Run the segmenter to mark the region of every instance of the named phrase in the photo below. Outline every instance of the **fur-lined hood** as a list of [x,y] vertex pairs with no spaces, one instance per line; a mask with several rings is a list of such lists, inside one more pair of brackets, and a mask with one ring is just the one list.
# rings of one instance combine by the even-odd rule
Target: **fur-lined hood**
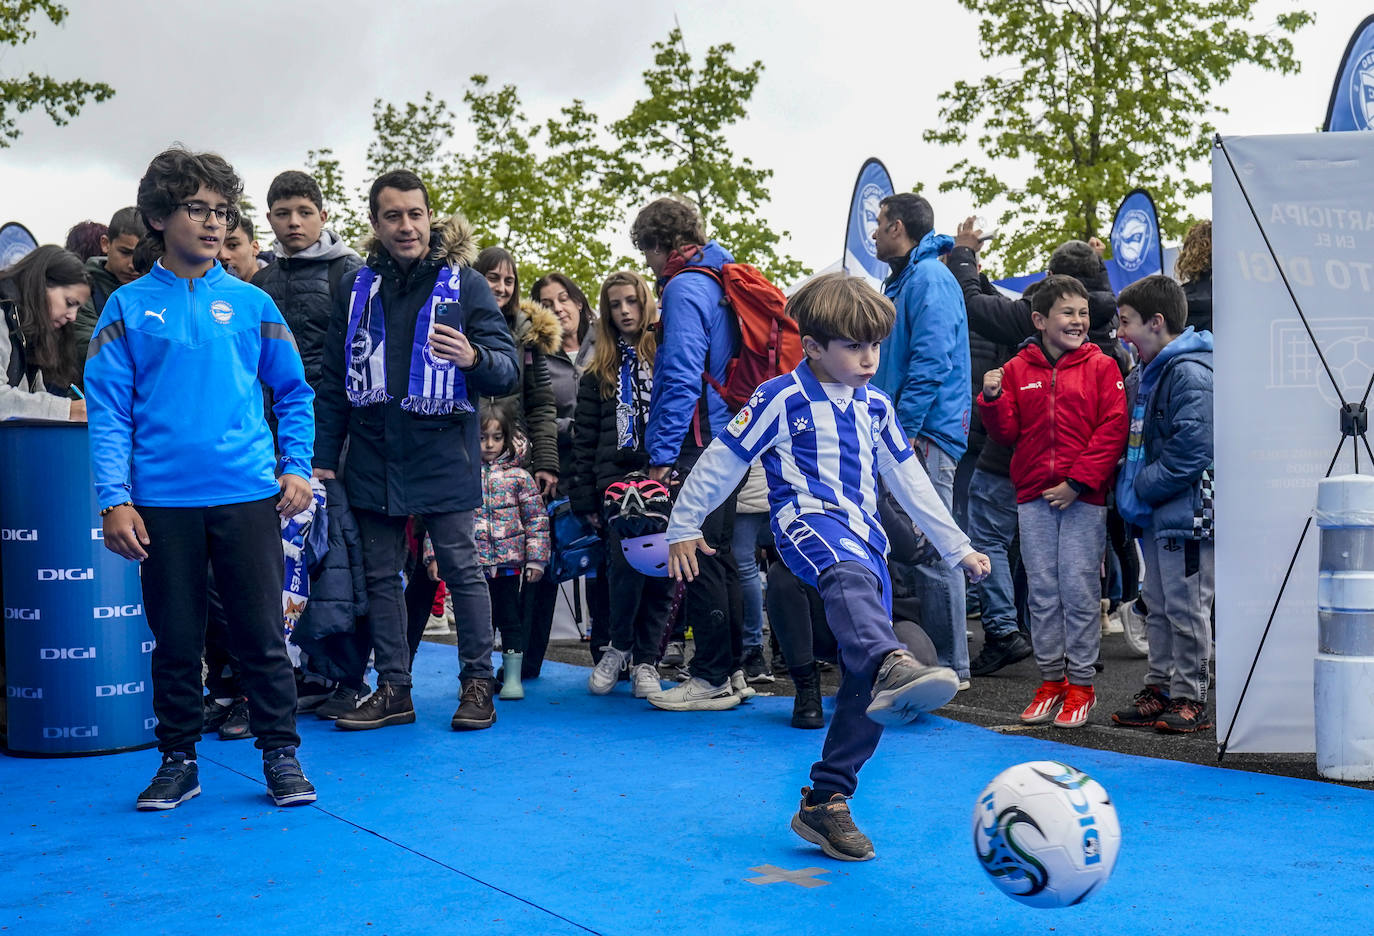
[[[431,229],[431,246],[430,257],[442,259],[452,268],[469,267],[476,258],[478,251],[471,224],[460,214],[456,213],[434,224]],[[381,244],[375,234],[371,234],[362,243],[361,250],[369,260],[381,250]]]
[[547,355],[557,351],[562,342],[562,328],[560,320],[553,312],[530,299],[522,299],[516,321],[512,329],[517,344]]

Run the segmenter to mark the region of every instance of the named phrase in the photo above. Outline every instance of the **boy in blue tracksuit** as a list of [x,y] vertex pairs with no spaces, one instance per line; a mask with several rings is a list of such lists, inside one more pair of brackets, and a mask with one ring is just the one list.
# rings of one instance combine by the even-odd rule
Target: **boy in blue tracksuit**
[[[135,804],[140,810],[171,809],[200,792],[195,747],[203,725],[201,663],[205,635],[207,562],[212,568],[228,617],[230,647],[240,662],[252,730],[262,751],[270,798],[279,806],[312,802],[316,794],[296,760],[295,683],[282,632],[281,597],[284,568],[279,516],[293,516],[309,504],[314,400],[290,331],[268,295],[230,275],[215,261],[225,235],[236,226],[241,181],[222,157],[177,148],[156,156],[139,184],[137,203],[160,257],[150,273],[113,293],[102,312],[88,351],[86,381],[93,470],[107,549],[140,562],[146,618],[157,642],[152,657],[153,701],[162,766]],[[272,391],[278,424],[279,458],[264,415],[262,384]]]
[[670,575],[691,582],[700,572],[699,552],[708,558],[715,552],[703,534],[702,523],[718,501],[739,485],[755,459],[762,462],[768,482],[773,529],[779,552],[790,571],[820,592],[845,670],[821,760],[814,765],[791,829],[835,859],[864,861],[875,856],[871,841],[854,827],[846,800],[855,792],[858,771],[873,753],[885,724],[900,724],[948,701],[957,691],[957,676],[946,667],[923,665],[897,640],[892,625],[892,590],[886,562],[888,539],[877,512],[879,478],[932,540],[949,568],[978,580],[988,574],[988,558],[972,550],[920,468],[890,400],[868,384],[879,361],[879,343],[892,327],[893,307],[860,279],[831,274],[811,280],[788,301],[787,311],[798,323],[806,358],[793,372],[765,382],[698,460],[675,502],[668,529]]
[[1128,705],[1111,716],[1117,725],[1152,728],[1166,734],[1194,733],[1212,726],[1207,711],[1211,641],[1211,608],[1215,587],[1215,554],[1213,500],[1213,334],[1188,326],[1187,298],[1182,287],[1167,276],[1153,275],[1132,283],[1119,294],[1120,337],[1134,346],[1142,364],[1127,378],[1130,424],[1127,457],[1116,484],[1116,506],[1125,520],[1142,531],[1141,543],[1145,567],[1143,595],[1147,610],[1148,669],[1143,687]]
[[[934,233],[933,211],[928,201],[917,194],[901,193],[882,199],[874,237],[876,254],[892,268],[882,288],[897,310],[891,335],[883,342],[882,359],[871,383],[892,398],[896,412],[942,501],[952,512],[956,469],[967,447],[971,411],[968,327],[962,287],[939,257],[953,246],[952,238]],[[966,630],[965,584],[962,575],[922,564],[915,568],[923,596],[923,625],[936,647],[939,661],[956,670],[962,682],[971,676]]]

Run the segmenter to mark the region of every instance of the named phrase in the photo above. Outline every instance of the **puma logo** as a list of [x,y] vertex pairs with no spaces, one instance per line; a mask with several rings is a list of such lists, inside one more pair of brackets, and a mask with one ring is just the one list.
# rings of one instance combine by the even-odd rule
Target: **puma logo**
[[145,317],[152,317],[157,319],[161,323],[165,325],[165,320],[164,318],[166,310],[164,307],[160,312],[154,312],[150,310],[145,310]]

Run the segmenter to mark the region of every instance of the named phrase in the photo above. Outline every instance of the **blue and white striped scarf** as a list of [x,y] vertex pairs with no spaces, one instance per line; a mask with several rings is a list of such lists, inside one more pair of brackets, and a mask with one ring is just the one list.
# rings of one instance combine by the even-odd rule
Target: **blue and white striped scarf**
[[[463,375],[457,365],[435,355],[429,345],[435,308],[441,303],[459,304],[459,272],[445,266],[440,269],[428,301],[420,308],[412,343],[407,393],[400,404],[404,410],[429,415],[473,411]],[[359,271],[354,281],[345,340],[346,391],[351,406],[362,407],[392,400],[387,392],[385,315],[378,297],[381,280],[371,268],[365,265]]]
[[617,448],[622,449],[636,449],[640,447],[642,428],[647,418],[652,384],[651,372],[639,358],[635,347],[622,337],[617,340],[621,358],[617,392],[616,416],[617,420]]

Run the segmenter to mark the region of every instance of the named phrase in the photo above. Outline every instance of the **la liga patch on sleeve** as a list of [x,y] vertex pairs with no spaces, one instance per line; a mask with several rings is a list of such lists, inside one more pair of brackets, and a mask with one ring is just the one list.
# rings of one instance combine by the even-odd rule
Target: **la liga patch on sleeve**
[[731,422],[727,425],[727,429],[730,434],[735,437],[739,437],[745,431],[752,421],[752,411],[751,406],[747,405],[742,408]]

